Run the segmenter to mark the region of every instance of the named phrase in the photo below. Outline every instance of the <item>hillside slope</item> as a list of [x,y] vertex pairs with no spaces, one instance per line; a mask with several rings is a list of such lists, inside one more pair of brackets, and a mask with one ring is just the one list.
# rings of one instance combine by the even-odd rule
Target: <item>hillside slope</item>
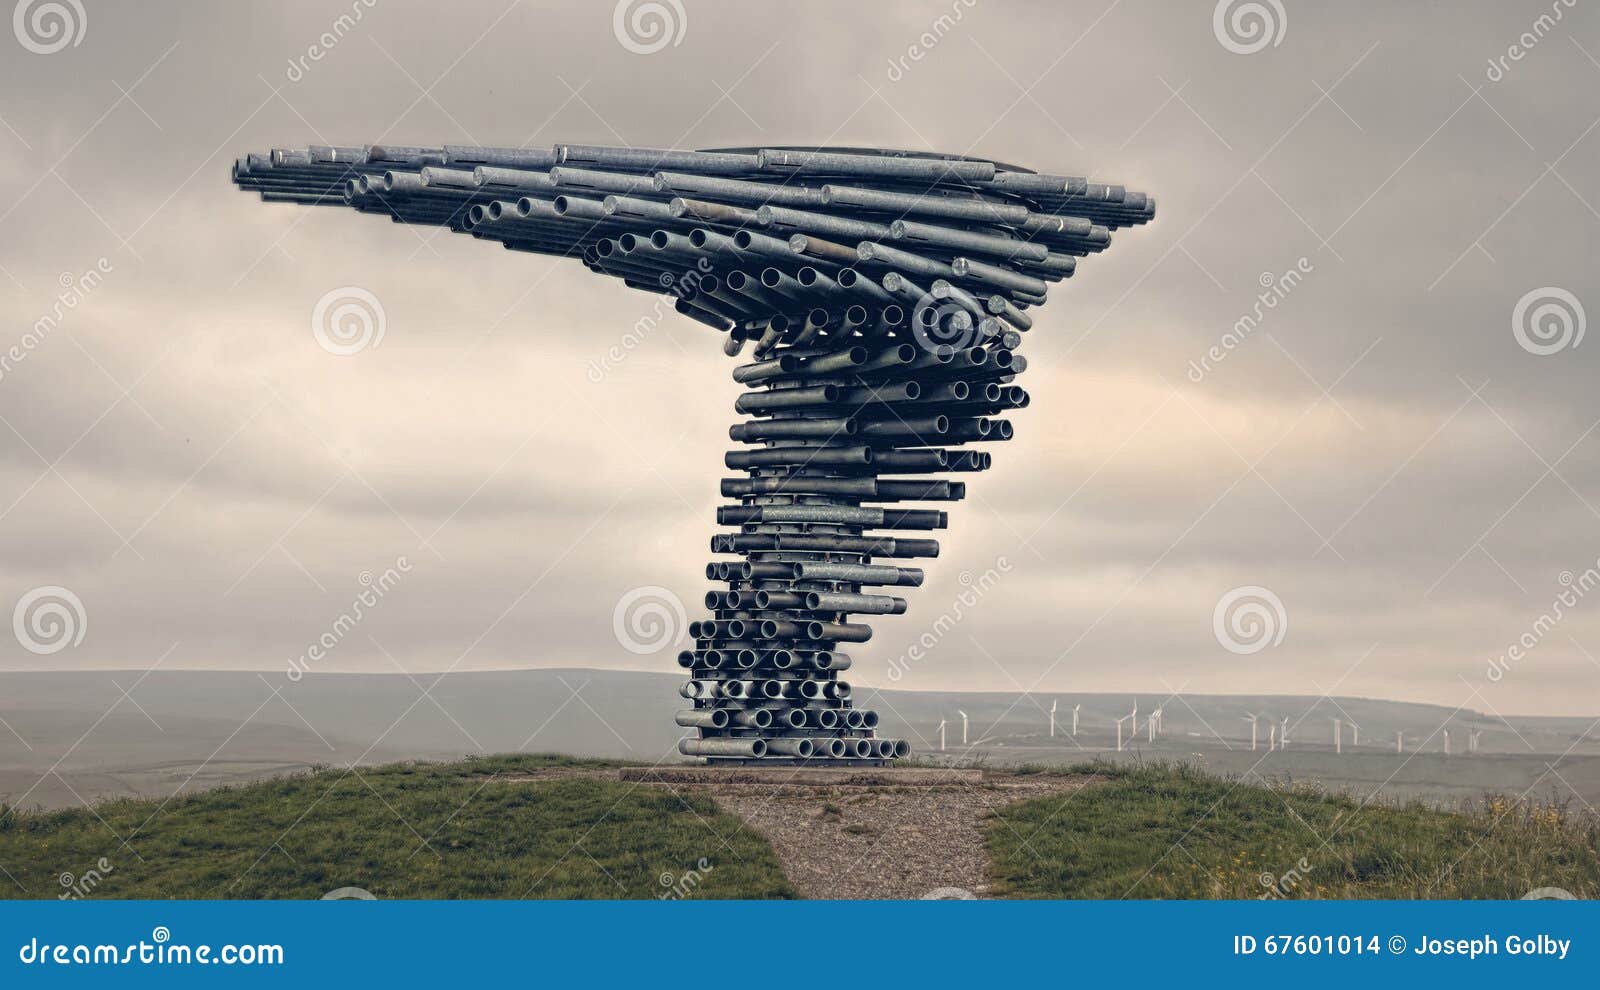
[[1042,798],[1007,806],[993,815],[987,830],[996,894],[1007,897],[1075,898],[1354,899],[1518,899],[1538,889],[1560,889],[1580,898],[1600,897],[1600,818],[1559,804],[1490,796],[1456,813],[1415,805],[1367,804],[1308,785],[1259,786],[1204,774],[1183,766],[1150,766],[1131,769],[1101,766],[1106,782],[1064,798]]
[[704,898],[793,896],[768,843],[706,800],[598,777],[597,762],[535,756],[476,759],[454,764],[403,764],[349,771],[325,770],[159,802],[122,799],[66,812],[0,815],[0,881],[11,898],[78,896],[126,898],[320,898],[338,889],[357,888],[379,898],[645,898],[689,895]]
[[1212,776],[1186,766],[1081,765],[1070,770],[919,770],[868,785],[825,782],[728,783],[719,772],[699,784],[623,782],[613,764],[554,756],[513,756],[304,773],[157,802],[122,799],[68,811],[28,812],[0,807],[0,885],[11,898],[318,898],[351,888],[378,898],[653,898],[918,897],[958,889],[982,896],[1062,898],[1517,898],[1541,888],[1561,888],[1580,898],[1600,895],[1600,818],[1558,805],[1490,798],[1461,813],[1398,805],[1368,805],[1302,785],[1265,786]]

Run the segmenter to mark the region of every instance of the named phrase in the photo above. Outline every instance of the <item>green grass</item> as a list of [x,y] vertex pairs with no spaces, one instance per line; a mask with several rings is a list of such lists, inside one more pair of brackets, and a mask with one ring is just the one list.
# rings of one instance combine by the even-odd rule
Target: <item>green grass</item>
[[998,896],[1058,898],[1519,898],[1537,888],[1558,887],[1584,899],[1600,895],[1600,822],[1591,814],[1574,814],[1565,805],[1492,797],[1456,813],[1414,805],[1371,805],[1303,785],[1249,785],[1213,777],[1182,765],[1126,768],[1098,764],[1071,769],[1109,778],[1078,792],[1027,801],[999,810],[985,826]]
[[[317,898],[340,887],[360,887],[381,898],[769,898],[794,896],[767,841],[699,796],[617,781],[604,773],[534,781],[506,779],[549,768],[600,769],[618,765],[553,756],[513,756],[308,773],[160,802],[128,799],[48,814],[0,810],[0,897],[52,898],[71,892],[113,898]],[[1017,774],[1089,774],[1101,779],[1078,791],[1000,808],[986,824],[996,896],[1066,898],[1405,898],[1420,897],[1517,898],[1536,888],[1562,888],[1581,898],[1600,896],[1600,820],[1555,804],[1491,798],[1458,813],[1411,805],[1368,805],[1306,786],[1241,784],[1181,766],[1120,767],[1098,764],[1063,769],[1024,767]]]
[[100,874],[88,896],[119,898],[319,898],[338,887],[360,887],[380,898],[650,898],[662,896],[764,898],[794,896],[768,843],[706,799],[599,777],[517,783],[498,778],[555,766],[599,768],[609,764],[558,757],[488,757],[451,764],[404,764],[360,769],[359,775],[331,769],[170,800],[115,800],[87,808],[36,814],[0,808],[0,865],[17,883],[0,876],[4,897],[53,898],[67,892],[64,881]]

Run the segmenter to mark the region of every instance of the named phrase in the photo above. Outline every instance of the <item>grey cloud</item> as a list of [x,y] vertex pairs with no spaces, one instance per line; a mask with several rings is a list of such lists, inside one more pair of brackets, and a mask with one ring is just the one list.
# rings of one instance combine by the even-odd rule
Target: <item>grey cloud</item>
[[[1537,358],[1512,337],[1512,308],[1530,290],[1564,286],[1600,315],[1597,128],[1594,11],[1577,7],[1498,83],[1485,65],[1527,29],[1533,7],[1290,6],[1283,44],[1250,56],[1227,53],[1212,35],[1209,5],[1008,3],[771,6],[687,0],[684,42],[651,57],[627,53],[611,34],[611,5],[482,2],[441,17],[382,1],[294,82],[286,68],[331,26],[333,7],[92,6],[85,43],[50,57],[13,50],[1,62],[0,251],[8,346],[50,308],[58,275],[109,258],[116,271],[0,384],[0,441],[1,599],[45,583],[73,587],[92,614],[84,647],[42,659],[3,641],[0,666],[146,666],[174,644],[172,667],[277,668],[318,638],[357,592],[357,575],[408,555],[417,568],[328,661],[340,669],[391,670],[378,643],[411,669],[528,665],[670,669],[670,658],[628,655],[611,639],[611,608],[628,588],[659,583],[696,607],[735,389],[712,333],[668,315],[617,362],[606,355],[655,305],[566,265],[333,211],[267,207],[230,188],[226,165],[242,150],[315,142],[897,145],[962,150],[1151,190],[1162,212],[1062,285],[1026,342],[1034,400],[994,471],[976,478],[908,615],[885,621],[861,654],[861,680],[873,684],[961,593],[960,577],[1007,555],[1017,567],[900,686],[1064,690],[1314,691],[1349,673],[1340,691],[1453,704],[1550,603],[1560,571],[1590,567],[1600,548],[1600,445],[1595,343]],[[1585,601],[1490,698],[1501,711],[1591,713],[1600,631]],[[1219,648],[1210,626],[1218,596],[1250,583],[1271,587],[1287,604],[1292,630],[1281,647],[1244,658]],[[382,345],[347,359],[321,352],[308,327],[318,297],[346,284],[374,292],[388,317]],[[1254,308],[1262,272],[1282,273],[1304,257],[1315,269],[1197,384],[1187,370]],[[916,59],[908,48],[958,5],[962,16]],[[41,464],[79,441],[52,477]]]

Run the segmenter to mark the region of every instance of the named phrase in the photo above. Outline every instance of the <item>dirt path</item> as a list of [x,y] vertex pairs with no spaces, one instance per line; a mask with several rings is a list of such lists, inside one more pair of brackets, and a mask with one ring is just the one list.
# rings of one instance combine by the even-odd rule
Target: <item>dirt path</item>
[[1055,794],[1065,797],[1099,779],[1085,776],[923,768],[849,771],[783,768],[667,767],[617,770],[565,767],[544,768],[495,778],[508,783],[581,778],[634,780],[641,785],[706,796],[762,834],[772,845],[786,875],[802,897],[809,899],[910,899],[988,895],[987,859],[983,840],[983,821],[992,810],[1019,801]]
[[651,784],[710,796],[728,812],[740,817],[771,842],[790,882],[807,899],[916,899],[931,896],[987,896],[987,866],[981,824],[991,810],[1010,803],[1051,794],[1070,794],[1095,780],[1085,776],[1029,775],[966,771],[900,784],[665,782]]

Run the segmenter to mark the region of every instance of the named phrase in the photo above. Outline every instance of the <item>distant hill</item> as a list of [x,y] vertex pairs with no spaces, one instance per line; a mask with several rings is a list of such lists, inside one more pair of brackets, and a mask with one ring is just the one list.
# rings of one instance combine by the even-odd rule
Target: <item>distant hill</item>
[[[57,808],[104,796],[160,796],[322,764],[381,763],[404,759],[452,759],[475,753],[554,751],[643,762],[676,761],[678,675],[584,669],[452,673],[432,688],[436,675],[312,673],[293,683],[282,672],[122,671],[0,673],[0,801]],[[1600,804],[1600,732],[1582,718],[1496,717],[1464,709],[1367,699],[1254,696],[969,693],[857,690],[858,702],[882,713],[881,734],[909,739],[917,759],[976,760],[997,766],[1036,763],[1063,765],[1097,757],[1183,759],[1226,773],[1315,778],[1360,793],[1457,799],[1491,790],[1561,797],[1569,784],[1591,804]],[[1129,714],[1138,701],[1137,735],[1124,723],[1124,752],[1117,754],[1115,721]],[[1273,733],[1288,718],[1288,750],[1268,753]],[[1343,754],[1332,752],[1334,718],[1344,721]],[[1147,716],[1161,707],[1160,735],[1151,743]],[[1257,713],[1257,749],[1251,752],[1248,713]],[[1050,738],[1048,711],[1057,703],[1057,735]],[[962,746],[960,711],[967,712],[969,745]],[[946,751],[938,753],[940,720],[945,721]],[[1472,732],[1479,732],[1477,754],[1466,754]],[[1072,707],[1078,706],[1078,735],[1071,736]],[[1395,733],[1403,733],[1403,753],[1395,753]]]

